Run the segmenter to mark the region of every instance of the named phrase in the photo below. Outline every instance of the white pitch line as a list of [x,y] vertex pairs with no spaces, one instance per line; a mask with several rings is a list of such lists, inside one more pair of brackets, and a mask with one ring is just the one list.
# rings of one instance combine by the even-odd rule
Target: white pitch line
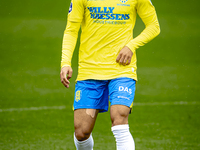
[[[195,101],[189,102],[184,101],[181,101],[177,102],[155,102],[149,103],[151,102],[145,103],[146,102],[140,103],[135,103],[133,104],[134,108],[136,106],[158,106],[173,105],[200,105],[200,102]],[[4,109],[0,109],[0,112],[8,112],[19,111],[17,112],[24,111],[30,111],[45,110],[52,110],[50,109],[61,110],[66,109],[66,106],[44,106],[40,107],[36,107],[22,108],[12,108]]]
[[178,101],[180,102],[177,101],[175,102],[155,102],[149,103],[151,102],[145,103],[146,102],[140,103],[133,103],[133,106],[158,106],[161,105],[159,106],[164,105],[200,105],[200,102],[194,101],[189,102],[183,101]]
[[66,109],[66,106],[44,106],[40,107],[36,107],[22,108],[14,108],[4,109],[0,109],[0,112],[6,112],[21,111],[30,111],[37,110],[35,111],[40,110],[46,110],[55,109],[59,110]]

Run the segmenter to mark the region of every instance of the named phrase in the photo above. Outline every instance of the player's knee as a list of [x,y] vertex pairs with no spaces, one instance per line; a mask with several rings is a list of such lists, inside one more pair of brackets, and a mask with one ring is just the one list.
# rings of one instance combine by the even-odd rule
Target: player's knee
[[128,124],[128,119],[124,118],[117,118],[119,119],[114,119],[112,122],[112,126],[120,125],[124,124]]
[[122,105],[118,106],[119,105],[115,105],[111,106],[111,116],[112,126],[126,124],[128,124],[128,118],[130,110],[130,108],[126,106],[120,106]]
[[121,114],[117,114],[117,115],[112,117],[111,119],[112,123],[112,126],[120,125],[124,124],[128,124],[128,115],[124,113],[119,113]]
[[78,141],[83,141],[89,138],[91,133],[92,132],[88,129],[75,129],[75,135]]

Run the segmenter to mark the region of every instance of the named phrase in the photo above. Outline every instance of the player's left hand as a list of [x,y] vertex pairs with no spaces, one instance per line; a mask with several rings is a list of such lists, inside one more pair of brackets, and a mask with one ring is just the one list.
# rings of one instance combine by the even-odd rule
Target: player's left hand
[[125,65],[129,65],[131,62],[132,57],[133,53],[126,45],[124,48],[122,48],[117,57],[116,62],[125,66]]

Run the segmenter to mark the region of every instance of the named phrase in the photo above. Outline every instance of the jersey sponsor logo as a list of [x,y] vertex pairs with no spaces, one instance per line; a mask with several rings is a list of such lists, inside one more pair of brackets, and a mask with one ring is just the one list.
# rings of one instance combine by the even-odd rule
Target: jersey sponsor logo
[[71,13],[72,9],[72,4],[73,6],[72,1],[69,8],[69,13]]
[[132,94],[132,89],[130,89],[127,87],[119,86],[119,91],[129,92],[127,93]]
[[75,97],[75,101],[78,102],[81,98],[81,91],[79,90],[77,91],[76,92]]
[[123,3],[125,3],[129,0],[119,0]]
[[117,14],[113,13],[113,10],[116,8],[114,7],[87,7],[87,8],[90,12],[90,17],[93,19],[98,19],[113,20],[129,20],[130,18],[129,14]]

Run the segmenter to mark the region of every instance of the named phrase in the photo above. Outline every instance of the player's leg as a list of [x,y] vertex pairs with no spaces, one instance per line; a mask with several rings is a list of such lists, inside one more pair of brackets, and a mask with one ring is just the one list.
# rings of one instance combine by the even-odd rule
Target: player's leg
[[112,105],[110,111],[111,118],[112,124],[112,128],[111,128],[116,140],[117,150],[134,150],[135,148],[135,144],[132,136],[129,130],[128,120],[128,116],[130,111],[130,108],[126,106],[120,105]]
[[108,90],[107,86],[109,81],[84,80],[86,81],[78,81],[76,84],[75,90],[74,107],[74,125],[75,129],[74,140],[77,150],[92,150],[94,144],[93,139],[91,133],[93,129],[97,116],[99,112],[103,112],[108,110]]
[[117,79],[111,80],[109,84],[109,93],[111,105],[110,112],[112,124],[112,131],[114,135],[116,140],[117,150],[134,150],[135,148],[135,144],[131,134],[129,130],[128,119],[129,113],[131,108],[130,108],[134,98],[135,92],[135,80],[128,78],[119,78]]
[[93,109],[78,109],[74,111],[74,125],[75,129],[74,140],[75,145],[77,149],[78,150],[92,150],[93,148],[94,142],[91,133],[94,127],[98,112],[99,112],[99,110]]
[[110,109],[110,115],[112,123],[112,126],[115,126],[124,124],[128,124],[128,118],[130,110],[130,108],[126,106],[122,105],[112,105]]

